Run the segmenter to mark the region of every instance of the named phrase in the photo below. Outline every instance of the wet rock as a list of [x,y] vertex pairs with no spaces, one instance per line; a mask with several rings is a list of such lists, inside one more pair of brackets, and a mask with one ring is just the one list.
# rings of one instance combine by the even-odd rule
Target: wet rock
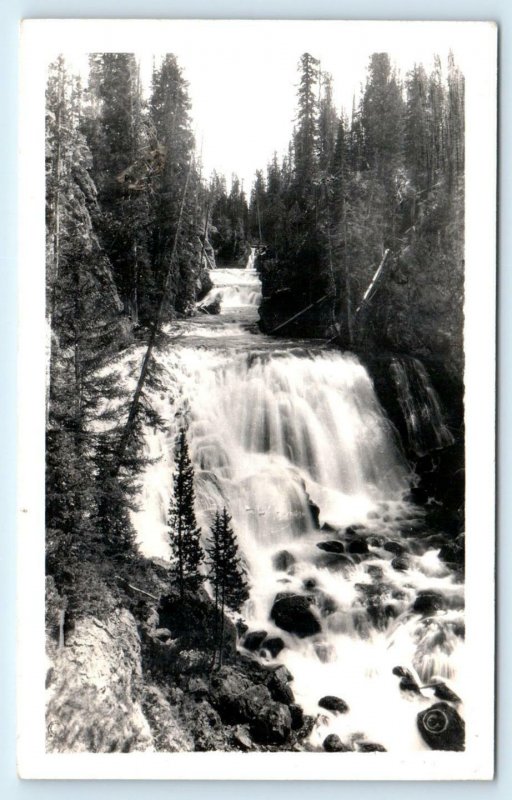
[[434,688],[434,696],[440,700],[446,701],[454,703],[462,703],[461,698],[443,682],[439,682],[435,684],[430,684],[430,688]]
[[345,549],[343,543],[335,540],[328,540],[316,544],[317,548],[330,553],[344,553]]
[[417,716],[418,729],[423,739],[432,750],[454,751],[463,751],[465,747],[465,724],[463,719],[453,707],[444,702],[440,702],[421,712]]
[[355,554],[367,554],[369,551],[367,542],[363,539],[354,539],[347,544],[347,552]]
[[394,675],[399,676],[401,679],[399,683],[399,687],[401,691],[406,691],[411,692],[414,694],[421,694],[419,685],[409,669],[402,667],[395,667],[392,671]]
[[277,595],[271,610],[270,615],[278,627],[303,639],[308,636],[313,636],[322,630],[320,623],[315,615],[310,608],[311,602],[309,598],[302,595],[288,594],[290,595]]
[[277,571],[286,571],[295,564],[295,558],[288,550],[283,550],[274,555],[272,562],[273,564],[273,568]]
[[248,650],[253,652],[259,649],[262,644],[267,636],[267,631],[263,630],[256,631],[252,631],[247,634],[243,642],[243,646]]
[[335,734],[330,734],[323,740],[323,747],[326,752],[349,752],[350,748],[345,745],[341,740],[339,736]]
[[396,555],[402,555],[407,550],[404,546],[398,542],[394,541],[386,541],[383,546],[383,549]]
[[349,708],[346,702],[340,698],[336,696],[332,696],[328,695],[323,697],[318,701],[318,705],[322,708],[331,711],[335,713],[348,713]]
[[367,541],[370,546],[375,547],[381,548],[384,545],[385,539],[383,536],[379,535],[373,535],[369,537]]
[[370,742],[358,742],[358,748],[359,752],[367,753],[374,752],[387,752],[386,748],[382,745],[378,743]]
[[440,593],[433,591],[428,590],[419,592],[413,604],[412,610],[423,615],[430,615],[434,614],[439,610],[445,609],[446,605],[445,598]]
[[290,711],[287,706],[280,703],[271,702],[258,716],[251,725],[251,732],[254,739],[258,742],[264,744],[284,744],[290,737],[292,726],[292,720]]
[[439,558],[447,564],[462,567],[464,566],[465,558],[465,553],[464,536],[462,535],[453,540],[443,544],[439,552]]
[[298,730],[302,728],[304,724],[305,719],[303,710],[301,706],[297,704],[293,703],[289,705],[289,709],[291,718],[291,724],[292,730]]
[[410,561],[406,558],[402,556],[398,556],[393,558],[391,562],[391,566],[397,571],[401,572],[405,572],[410,569]]
[[303,581],[303,588],[310,592],[316,590],[318,586],[318,584],[315,578],[308,578]]
[[284,649],[285,645],[283,639],[280,637],[268,637],[264,642],[262,648],[268,651],[272,658],[276,658],[279,653]]
[[336,653],[334,648],[331,644],[318,642],[314,646],[315,652],[319,660],[323,663],[331,663],[336,660]]
[[318,529],[320,528],[319,519],[320,513],[320,509],[308,495],[306,494],[307,497],[308,507],[314,527]]
[[340,553],[324,552],[316,559],[317,566],[328,569],[335,572],[340,571],[344,572],[350,570],[354,567],[354,561],[352,558],[345,554]]
[[333,526],[326,522],[322,524],[321,529],[323,531],[334,533],[337,531],[337,528]]
[[392,597],[393,599],[401,601],[407,599],[407,595],[405,591],[403,590],[395,590],[393,591],[392,592]]
[[375,581],[382,581],[383,575],[383,568],[378,565],[372,565],[367,565],[366,570],[367,574]]
[[221,308],[221,301],[219,297],[217,297],[208,303],[203,303],[198,306],[198,311],[204,314],[212,315],[216,315],[220,314]]

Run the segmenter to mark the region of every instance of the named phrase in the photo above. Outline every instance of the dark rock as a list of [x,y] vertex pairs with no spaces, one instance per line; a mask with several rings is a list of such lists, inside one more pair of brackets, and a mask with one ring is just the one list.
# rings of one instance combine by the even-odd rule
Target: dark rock
[[366,570],[367,574],[375,581],[382,581],[383,575],[383,568],[378,565],[372,565],[367,565]]
[[263,643],[262,647],[269,652],[272,658],[274,658],[284,649],[285,645],[283,639],[280,637],[269,637]]
[[221,308],[221,301],[219,297],[215,297],[211,302],[205,303],[204,302],[198,306],[198,310],[202,313],[210,315],[216,315],[220,314]]
[[358,523],[347,527],[345,530],[345,535],[350,536],[356,535],[360,535],[361,531],[366,529],[366,526]]
[[372,752],[387,752],[386,748],[382,745],[378,743],[370,742],[358,742],[358,748],[359,752],[367,753]]
[[265,707],[251,725],[251,732],[254,739],[260,743],[265,744],[284,744],[290,737],[292,726],[292,720],[290,711],[287,706],[276,702],[271,702],[266,708]]
[[458,703],[462,702],[460,697],[443,682],[440,682],[435,685],[431,684],[431,688],[433,688],[435,697],[441,700],[450,702],[454,703]]
[[[219,671],[212,676],[210,690],[210,701],[213,706],[219,713],[224,723],[236,723],[245,719],[245,708],[241,699],[246,691],[253,687],[251,680],[247,677],[231,667],[222,667]],[[270,695],[267,690],[268,700],[270,700]]]
[[386,541],[383,546],[383,549],[389,552],[393,553],[397,555],[401,555],[408,549],[398,542],[394,541]]
[[435,614],[438,610],[442,610],[447,606],[444,597],[438,592],[428,590],[419,592],[412,607],[414,612],[424,615],[430,615]]
[[363,539],[355,539],[347,544],[347,552],[357,554],[367,554],[369,551],[367,542]]
[[406,591],[402,590],[393,590],[392,593],[392,598],[400,601],[401,600],[405,600],[407,597]]
[[302,728],[304,724],[305,719],[304,714],[302,707],[297,704],[293,703],[289,705],[289,709],[291,717],[291,724],[292,730],[298,730]]
[[333,526],[326,522],[322,524],[321,529],[323,531],[334,533],[337,531],[337,528]]
[[270,693],[273,700],[289,705],[294,703],[294,694],[289,684],[290,674],[284,666],[280,667],[270,674],[270,676],[266,682],[266,685]]
[[335,540],[330,540],[317,543],[316,547],[330,553],[344,553],[345,549],[343,543]]
[[348,713],[349,708],[345,701],[338,697],[334,696],[324,696],[318,701],[318,705],[322,708],[337,713]]
[[330,734],[323,740],[323,747],[326,752],[349,752],[350,748],[345,745],[341,740],[338,735],[334,734]]
[[252,721],[266,710],[272,701],[271,695],[269,689],[265,686],[261,684],[251,686],[242,693],[238,699],[238,704],[241,719],[248,721]]
[[276,571],[285,571],[295,564],[295,559],[293,555],[286,550],[282,550],[274,555],[272,562],[273,566]]
[[464,566],[465,556],[464,536],[462,535],[453,540],[443,544],[439,552],[439,558],[446,563],[451,565],[454,564],[458,566]]
[[410,562],[407,558],[400,556],[396,556],[398,557],[393,558],[391,562],[391,566],[397,571],[403,572],[407,571],[410,567]]
[[341,553],[323,552],[316,560],[317,566],[328,569],[331,571],[346,571],[352,569],[354,566],[354,560],[347,555]]
[[381,548],[384,545],[385,539],[383,536],[377,535],[373,535],[369,537],[367,541],[370,546],[375,547]]
[[310,599],[301,595],[291,595],[277,596],[271,610],[271,617],[277,626],[288,632],[303,638],[314,635],[321,631],[321,625],[317,618],[310,609]]
[[303,581],[303,588],[310,592],[316,590],[318,586],[318,584],[315,578],[308,578]]
[[428,746],[433,750],[454,751],[463,751],[465,747],[465,724],[463,719],[453,707],[444,702],[439,702],[417,715],[417,723],[420,734]]
[[320,508],[315,504],[311,498],[307,494],[308,507],[314,527],[318,529],[320,528],[319,520],[320,512]]
[[259,649],[265,639],[267,635],[267,631],[263,630],[257,631],[252,631],[247,634],[243,642],[243,646],[247,649],[253,652]]

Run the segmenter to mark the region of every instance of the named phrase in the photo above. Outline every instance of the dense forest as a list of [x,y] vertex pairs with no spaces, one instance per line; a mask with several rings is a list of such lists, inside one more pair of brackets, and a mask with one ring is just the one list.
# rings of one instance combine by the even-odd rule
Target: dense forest
[[[464,212],[464,81],[451,56],[445,76],[438,58],[430,74],[419,64],[403,78],[393,68],[388,54],[378,53],[371,57],[365,84],[349,118],[334,107],[332,80],[309,53],[300,61],[297,116],[288,154],[280,163],[276,155],[265,171],[257,173],[250,204],[251,236],[266,245],[260,258],[264,300],[261,311],[264,328],[269,331],[313,302],[312,309],[287,326],[285,330],[339,338],[345,347],[378,348],[443,358],[449,370],[462,376],[462,327]],[[367,295],[379,264],[383,269]]]
[[[103,617],[122,608],[144,621],[152,601],[165,594],[160,617],[184,628],[187,618],[196,617],[197,630],[182,632],[186,653],[201,635],[208,646],[208,671],[237,655],[235,617],[248,597],[247,575],[228,508],[218,507],[204,549],[194,512],[194,468],[188,452],[186,425],[177,436],[168,523],[173,568],[146,560],[138,551],[131,513],[139,503],[139,476],[152,461],[144,446],[145,431],[162,429],[164,423],[151,401],[152,393],[165,391],[156,353],[172,347],[177,336],[172,323],[200,314],[199,304],[212,288],[211,269],[244,266],[253,247],[263,289],[258,322],[262,333],[323,339],[335,348],[356,352],[367,364],[391,353],[427,362],[437,389],[453,394],[451,425],[462,430],[464,243],[464,80],[451,55],[445,67],[437,57],[430,73],[421,64],[401,76],[384,52],[371,56],[365,83],[349,114],[335,106],[332,78],[311,54],[303,54],[298,65],[297,110],[288,151],[257,172],[248,195],[238,176],[205,175],[193,136],[188,85],[173,54],[155,62],[150,87],[142,86],[137,59],[132,53],[91,54],[86,85],[59,59],[49,67],[46,101],[46,306],[49,346],[46,456],[46,545],[48,588],[47,617],[56,642],[88,615]],[[462,477],[450,499],[458,513],[450,532],[461,533]],[[136,349],[144,355],[127,380],[121,378],[122,365]],[[270,722],[256,737],[274,747],[282,744]],[[159,657],[153,640],[143,653],[147,670]],[[266,679],[246,665],[243,680],[261,684]],[[288,676],[268,698],[289,697]],[[215,748],[197,735],[192,745],[201,750]],[[460,436],[455,447],[459,468],[464,447]],[[302,712],[288,699],[288,716]],[[379,390],[379,368],[372,365]],[[424,452],[412,452],[419,464]],[[385,407],[386,386],[379,394]]]

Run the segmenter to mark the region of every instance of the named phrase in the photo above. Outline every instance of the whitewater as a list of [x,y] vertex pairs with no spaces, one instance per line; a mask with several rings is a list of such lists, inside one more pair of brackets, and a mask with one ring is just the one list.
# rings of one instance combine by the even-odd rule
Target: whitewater
[[[202,314],[173,326],[177,339],[157,354],[165,386],[151,400],[166,423],[165,430],[146,429],[146,455],[152,459],[142,475],[139,509],[132,514],[140,549],[147,558],[170,559],[167,514],[172,482],[174,440],[178,429],[185,424],[195,470],[196,514],[206,537],[214,512],[226,505],[231,516],[251,582],[250,598],[241,614],[250,631],[266,631],[267,637],[280,637],[284,646],[274,658],[263,642],[254,657],[286,665],[292,674],[295,699],[315,720],[310,743],[320,747],[327,734],[336,732],[342,740],[376,742],[391,752],[401,753],[429,749],[417,730],[417,713],[433,704],[433,686],[441,680],[463,699],[465,692],[463,654],[463,583],[438,557],[438,551],[419,532],[424,529],[424,510],[411,503],[409,492],[412,477],[397,435],[379,403],[369,373],[354,354],[337,351],[320,340],[280,339],[260,334],[257,324],[261,289],[252,251],[246,269],[215,269],[211,274],[214,286],[202,306],[217,298],[221,304],[220,315]],[[451,441],[434,392],[420,364],[416,379],[429,403],[417,411],[410,380],[399,361],[393,367],[411,430],[426,444],[432,440],[442,447]],[[305,638],[280,628],[270,617],[275,599],[280,592],[308,597],[320,631]],[[434,592],[443,597],[443,605],[427,616],[413,609],[419,592]],[[318,700],[326,694],[343,698],[349,709],[341,715],[318,707]],[[394,668],[408,669],[421,691],[404,691]],[[428,436],[420,425],[426,407],[429,415]]]

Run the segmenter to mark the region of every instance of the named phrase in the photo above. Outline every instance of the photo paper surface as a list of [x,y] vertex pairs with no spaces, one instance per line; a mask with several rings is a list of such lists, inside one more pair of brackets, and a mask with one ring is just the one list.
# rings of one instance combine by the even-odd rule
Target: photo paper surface
[[84,778],[424,780],[490,779],[493,775],[495,174],[496,170],[496,28],[492,23],[184,20],[33,20],[23,23],[21,125],[18,752],[22,778]]

